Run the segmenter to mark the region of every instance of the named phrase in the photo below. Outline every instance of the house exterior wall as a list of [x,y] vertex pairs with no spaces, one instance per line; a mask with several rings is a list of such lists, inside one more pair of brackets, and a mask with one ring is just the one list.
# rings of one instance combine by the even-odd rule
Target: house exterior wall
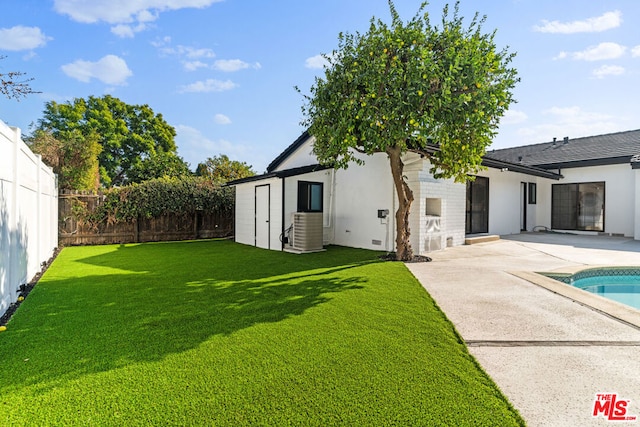
[[[334,198],[334,223],[332,244],[376,250],[393,251],[395,247],[395,226],[394,215],[397,204],[391,172],[386,154],[379,153],[371,156],[362,157],[365,163],[361,166],[354,165],[346,169],[336,171]],[[387,218],[378,218],[378,210],[389,210]]]
[[[526,219],[525,230],[530,231],[541,222],[546,208],[550,209],[550,191],[542,190],[543,182],[551,183],[556,181],[511,171],[503,171],[493,168],[478,172],[478,176],[489,178],[489,234],[507,235],[520,233],[522,224],[523,207],[526,211]],[[528,192],[528,183],[536,183],[536,204],[529,204],[527,196],[527,203],[523,204],[522,182],[526,184]],[[548,196],[549,203],[544,203]],[[550,213],[548,217],[550,223]]]
[[315,141],[315,137],[310,137],[293,153],[282,162],[275,170],[281,171],[294,168],[316,164],[318,163],[317,159],[313,153],[313,141]]
[[634,239],[640,240],[640,169],[633,170],[635,189],[635,194],[634,201],[635,199],[634,219],[635,217],[634,224]]
[[333,224],[332,217],[330,212],[333,208],[332,203],[332,179],[334,172],[333,170],[324,170],[305,174],[283,178],[284,182],[284,193],[285,197],[284,210],[284,228],[286,229],[291,226],[291,214],[297,212],[298,202],[297,198],[298,194],[298,182],[302,181],[319,182],[323,183],[323,240],[325,245],[331,244]]
[[605,181],[605,206],[604,233],[634,237],[636,218],[635,211],[638,198],[636,192],[636,173],[629,164],[625,164],[572,168],[563,169],[561,172],[564,178],[557,182],[549,182],[548,195],[547,200],[549,201],[547,226],[551,227],[551,184],[557,183],[562,184],[596,182]]
[[414,199],[410,215],[411,227],[412,232],[411,241],[414,252],[418,254],[424,254],[452,246],[464,244],[465,236],[465,216],[466,188],[464,184],[456,183],[451,179],[435,179],[430,171],[431,164],[427,161],[423,161],[417,164],[420,168],[417,173],[408,175],[415,181],[409,183],[414,190]]

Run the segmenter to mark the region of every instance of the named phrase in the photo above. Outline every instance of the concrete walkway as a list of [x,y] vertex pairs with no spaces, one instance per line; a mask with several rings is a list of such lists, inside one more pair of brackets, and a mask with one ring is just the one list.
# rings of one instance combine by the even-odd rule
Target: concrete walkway
[[[640,312],[628,310],[639,326],[622,321],[512,274],[516,271],[546,271],[574,269],[581,266],[606,265],[640,266],[640,242],[622,238],[530,233],[503,237],[499,241],[451,248],[430,254],[433,262],[406,264],[455,326],[474,356],[531,426],[640,425]],[[618,399],[628,400],[627,416],[638,416],[635,422],[606,420],[603,415],[593,418],[594,402],[597,393],[617,393]],[[614,311],[618,303],[612,303]]]

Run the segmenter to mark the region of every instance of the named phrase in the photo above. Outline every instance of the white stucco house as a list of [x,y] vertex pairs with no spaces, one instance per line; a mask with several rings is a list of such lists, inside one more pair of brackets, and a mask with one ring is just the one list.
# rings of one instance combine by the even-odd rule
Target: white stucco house
[[[569,139],[487,152],[483,162],[487,169],[479,173],[474,181],[466,184],[434,179],[427,159],[411,153],[404,158],[406,179],[415,194],[410,215],[411,243],[415,253],[422,254],[465,243],[467,236],[482,234],[502,235],[544,229],[579,233],[602,234],[640,238],[640,130],[583,138]],[[265,174],[230,182],[236,188],[236,211],[235,238],[237,242],[273,250],[312,251],[329,244],[388,251],[394,251],[396,195],[387,156],[383,153],[363,157],[364,165],[354,165],[345,170],[329,169],[319,165],[312,151],[314,138],[305,132],[269,165]]]

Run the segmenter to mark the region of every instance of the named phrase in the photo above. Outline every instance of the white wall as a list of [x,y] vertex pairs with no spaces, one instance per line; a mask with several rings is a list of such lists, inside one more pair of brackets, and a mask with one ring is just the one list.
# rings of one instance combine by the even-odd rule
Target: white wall
[[[420,191],[414,191],[415,198],[410,215],[412,233],[412,247],[416,253],[423,254],[438,250],[443,249],[449,244],[454,246],[464,244],[465,234],[465,222],[466,188],[464,184],[456,183],[451,179],[435,179],[429,170],[431,166],[429,162],[418,163],[422,167],[417,175],[410,175],[410,177],[417,176],[418,185],[411,185]],[[440,203],[439,231],[434,227],[437,220],[436,215],[427,215],[427,199],[437,199]]]
[[605,181],[605,221],[604,232],[608,234],[618,234],[633,238],[635,233],[636,191],[636,173],[631,167],[629,163],[624,164],[562,169],[563,180],[548,183],[548,196],[549,204],[548,209],[549,215],[547,225],[551,227],[551,184],[557,183],[562,184],[596,182]]
[[280,171],[304,166],[313,165],[318,163],[317,159],[313,153],[313,143],[316,139],[314,137],[310,137],[293,153],[280,165],[275,169]]
[[[376,250],[395,251],[395,226],[394,215],[397,208],[396,196],[388,160],[386,154],[379,154],[363,157],[365,164],[361,166],[354,165],[346,169],[336,170],[336,184],[334,217],[335,223],[333,244]],[[378,218],[378,210],[389,209],[389,216],[385,219]]]
[[33,154],[21,138],[20,129],[8,127],[4,122],[0,121],[0,290],[0,316],[17,298],[17,290],[20,285],[29,282],[40,269],[41,264],[50,258],[58,244],[58,193],[56,176],[49,167],[42,163],[40,156]]
[[291,214],[297,211],[298,182],[303,181],[318,182],[323,183],[323,225],[324,245],[331,244],[333,240],[334,221],[331,213],[333,210],[333,182],[334,170],[330,169],[289,177],[283,178],[285,190],[284,219],[284,228],[286,229],[291,226]]
[[640,169],[633,170],[635,186],[634,199],[635,199],[634,220],[634,239],[640,240]]

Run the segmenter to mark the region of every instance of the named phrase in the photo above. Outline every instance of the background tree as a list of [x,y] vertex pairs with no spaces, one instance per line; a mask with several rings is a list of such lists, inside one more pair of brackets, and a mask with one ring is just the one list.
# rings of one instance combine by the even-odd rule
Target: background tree
[[[8,99],[14,98],[18,100],[22,97],[25,97],[30,94],[39,93],[35,91],[30,87],[29,82],[33,81],[33,78],[25,78],[25,73],[17,71],[11,71],[6,73],[0,73],[0,94],[5,95]],[[4,56],[0,56],[0,60],[4,59]]]
[[114,185],[122,185],[133,182],[131,170],[143,159],[162,153],[176,154],[175,129],[164,120],[161,114],[155,114],[148,105],[129,105],[114,97],[107,95],[102,97],[77,98],[70,102],[60,104],[54,101],[46,102],[43,118],[38,121],[36,130],[50,132],[56,139],[62,139],[69,132],[77,131],[86,136],[93,134],[99,135],[99,143],[102,148],[98,158],[102,185],[106,187]]
[[352,162],[364,163],[357,153],[367,154],[384,153],[388,156],[399,203],[396,218],[396,258],[407,261],[413,257],[408,219],[413,193],[403,177],[403,154],[411,152],[427,157],[433,167],[431,171],[436,178],[453,178],[458,182],[464,182],[480,169],[482,157],[495,134],[500,118],[513,100],[511,91],[517,81],[516,70],[508,67],[514,55],[496,48],[494,40],[495,31],[488,34],[481,32],[484,20],[475,15],[469,26],[464,27],[457,2],[452,17],[446,5],[439,27],[430,23],[426,1],[412,20],[403,23],[393,3],[389,1],[392,22],[390,26],[373,17],[367,34],[339,34],[339,48],[325,57],[328,62],[323,78],[317,78],[303,107],[304,123],[315,138],[314,151],[320,162],[344,169]]
[[160,151],[133,164],[129,170],[128,177],[131,182],[141,182],[159,178],[180,178],[193,176],[193,173],[190,171],[189,166],[183,159],[173,152],[164,152]]
[[25,140],[33,152],[41,154],[44,162],[51,167],[58,176],[59,189],[66,190],[97,191],[100,185],[98,158],[102,148],[98,142],[98,137],[94,132],[86,136],[77,130],[67,132],[60,140],[47,131],[37,130],[33,135]]
[[220,155],[218,156],[210,157],[205,162],[198,164],[196,171],[196,175],[208,178],[214,182],[221,184],[229,181],[256,175],[255,171],[251,170],[252,166],[245,163],[229,159],[227,155]]

